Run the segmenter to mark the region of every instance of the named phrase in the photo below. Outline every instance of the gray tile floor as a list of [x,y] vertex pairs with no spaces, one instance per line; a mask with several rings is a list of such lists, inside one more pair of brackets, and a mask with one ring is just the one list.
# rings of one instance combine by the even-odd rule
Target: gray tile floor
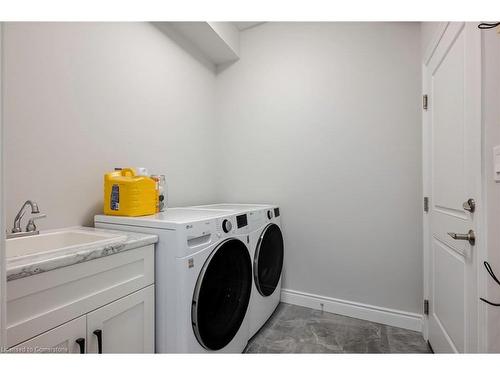
[[251,339],[245,351],[247,353],[429,353],[428,347],[420,333],[403,329],[329,313],[293,305],[281,303],[273,315],[257,334]]

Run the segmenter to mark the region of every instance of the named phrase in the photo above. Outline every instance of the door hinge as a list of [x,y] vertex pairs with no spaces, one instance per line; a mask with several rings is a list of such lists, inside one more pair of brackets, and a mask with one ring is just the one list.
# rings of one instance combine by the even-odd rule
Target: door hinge
[[429,211],[429,199],[428,197],[424,197],[424,212],[428,213]]
[[424,110],[427,110],[428,108],[428,95],[426,94],[424,94],[422,98],[422,105]]
[[423,304],[424,313],[425,315],[429,315],[429,301],[428,299],[424,299]]

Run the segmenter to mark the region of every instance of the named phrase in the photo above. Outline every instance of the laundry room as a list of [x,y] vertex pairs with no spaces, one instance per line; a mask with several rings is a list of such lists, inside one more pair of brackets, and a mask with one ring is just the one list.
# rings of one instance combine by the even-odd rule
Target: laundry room
[[0,353],[157,354],[237,353],[255,357],[266,353],[389,354],[500,353],[500,156],[500,23],[449,17],[454,22],[397,18],[363,19],[276,20],[270,16],[251,21],[236,17],[214,22],[198,19],[150,17],[148,21],[100,18],[78,23],[71,18],[11,21],[0,17],[1,155],[1,266]]

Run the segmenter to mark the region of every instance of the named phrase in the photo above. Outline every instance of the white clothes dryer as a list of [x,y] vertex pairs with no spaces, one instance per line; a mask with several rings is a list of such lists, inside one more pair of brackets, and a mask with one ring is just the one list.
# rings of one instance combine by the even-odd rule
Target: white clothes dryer
[[229,210],[236,214],[246,213],[249,221],[250,233],[250,241],[249,246],[253,267],[253,278],[252,293],[249,310],[249,334],[250,338],[261,328],[270,317],[280,302],[282,274],[284,261],[284,240],[281,225],[281,214],[280,209],[277,205],[257,204],[231,204],[223,203],[200,206],[194,206],[195,209],[222,210]]

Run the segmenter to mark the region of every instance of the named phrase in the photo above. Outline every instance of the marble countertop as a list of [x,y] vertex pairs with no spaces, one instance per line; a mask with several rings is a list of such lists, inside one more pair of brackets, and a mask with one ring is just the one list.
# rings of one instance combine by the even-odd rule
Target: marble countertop
[[[18,257],[6,257],[7,281],[10,281],[57,269],[126,251],[156,243],[159,240],[157,235],[103,229],[99,229],[88,227],[73,227],[59,230],[71,230],[86,231],[94,233],[106,233],[120,235],[116,239],[108,240],[103,243],[86,244],[72,247],[56,253],[45,252],[35,253],[28,256]],[[48,231],[40,234],[55,232],[53,231]]]

